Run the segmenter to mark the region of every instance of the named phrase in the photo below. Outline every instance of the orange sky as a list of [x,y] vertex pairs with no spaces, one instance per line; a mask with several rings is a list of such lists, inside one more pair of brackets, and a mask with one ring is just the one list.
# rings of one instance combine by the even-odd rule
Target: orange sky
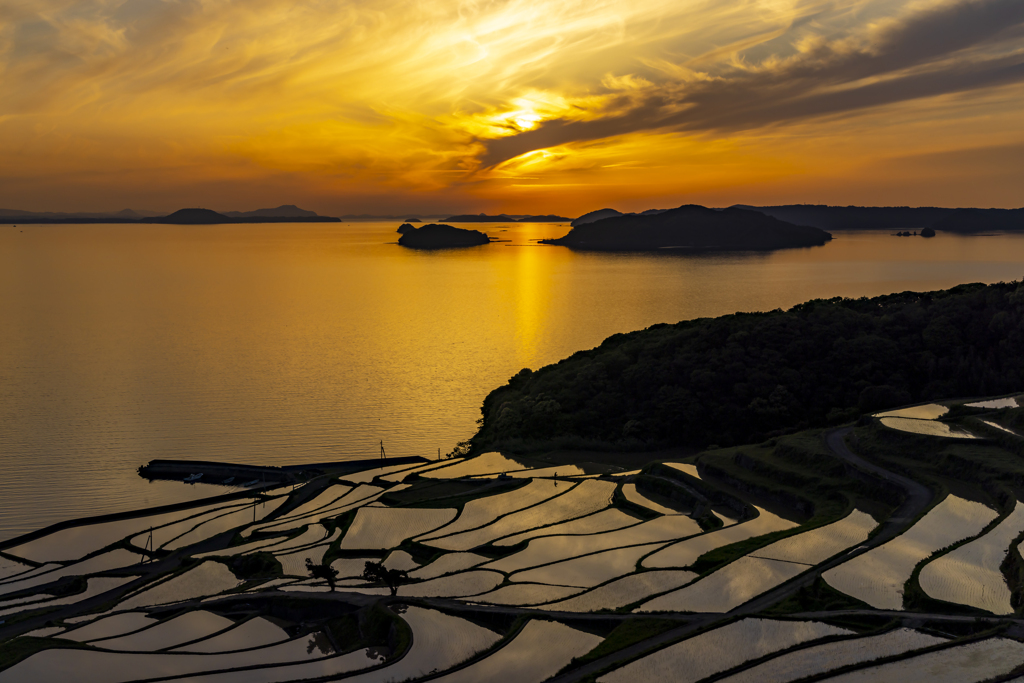
[[205,208],[242,211],[289,202],[327,214],[471,211],[579,214],[605,205],[632,211],[700,202],[707,205],[793,203],[1024,206],[1024,3],[1019,0],[418,0],[127,0],[35,0],[0,6],[0,207],[40,211]]

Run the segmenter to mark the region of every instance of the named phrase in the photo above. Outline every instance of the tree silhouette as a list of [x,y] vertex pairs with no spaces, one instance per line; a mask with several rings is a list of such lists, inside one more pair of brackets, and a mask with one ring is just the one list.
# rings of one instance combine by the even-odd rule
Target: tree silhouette
[[310,558],[306,558],[305,562],[307,570],[312,578],[326,580],[332,593],[335,589],[335,583],[338,576],[338,570],[328,565],[318,564],[314,564]]
[[394,569],[387,569],[382,562],[367,561],[364,567],[364,571],[362,576],[366,581],[374,583],[383,583],[387,585],[391,592],[392,597],[397,595],[398,586],[402,583],[408,581],[408,575],[407,571]]

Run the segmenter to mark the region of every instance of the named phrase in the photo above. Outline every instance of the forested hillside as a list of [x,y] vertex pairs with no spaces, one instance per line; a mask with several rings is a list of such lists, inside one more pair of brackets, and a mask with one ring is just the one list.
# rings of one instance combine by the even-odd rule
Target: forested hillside
[[788,431],[849,421],[861,413],[926,400],[1024,391],[1024,285],[1013,284],[968,284],[944,291],[921,293],[907,292],[873,298],[813,300],[783,312],[745,313],[682,322],[610,337],[599,346],[533,372],[526,368],[484,399],[482,426],[472,442],[474,450],[501,448],[521,452],[557,448],[602,448],[651,449],[672,446],[728,445],[758,441]]

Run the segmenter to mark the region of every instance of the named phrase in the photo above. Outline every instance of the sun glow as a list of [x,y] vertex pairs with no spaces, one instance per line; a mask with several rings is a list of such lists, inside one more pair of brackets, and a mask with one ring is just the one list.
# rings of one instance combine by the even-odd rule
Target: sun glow
[[[1024,103],[1024,79],[1006,76],[1021,59],[1007,26],[1024,24],[1024,17],[998,19],[984,8],[996,0],[904,1],[855,0],[838,5],[778,0],[739,3],[512,0],[490,3],[448,1],[292,4],[274,1],[203,3],[44,0],[0,16],[4,94],[0,104],[0,203],[29,209],[59,199],[75,209],[213,202],[214,208],[243,208],[253,201],[308,202],[327,212],[379,211],[385,206],[495,206],[503,210],[586,211],[595,193],[644,206],[651,201],[753,201],[762,190],[778,200],[880,202],[893,190],[903,203],[1016,205],[1024,169],[1002,163],[999,149],[1024,145],[1019,113]],[[884,169],[932,154],[928,184]],[[509,187],[527,185],[566,188],[556,204],[526,206],[542,198]],[[965,177],[955,155],[989,160],[998,171]],[[724,149],[741,157],[719,160]]]

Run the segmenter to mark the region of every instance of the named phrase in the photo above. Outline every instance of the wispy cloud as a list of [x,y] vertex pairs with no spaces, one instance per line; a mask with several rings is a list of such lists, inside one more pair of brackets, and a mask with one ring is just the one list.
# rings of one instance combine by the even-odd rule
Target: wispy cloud
[[[0,0],[0,202],[13,201],[1,188],[35,188],[36,197],[73,185],[100,167],[113,184],[163,185],[179,193],[206,183],[267,184],[286,176],[289,191],[302,186],[318,197],[375,197],[392,193],[498,196],[504,186],[630,186],[632,175],[655,166],[682,169],[723,149],[747,149],[750,162],[784,167],[762,139],[769,132],[822,120],[853,120],[883,106],[909,111],[911,102],[966,93],[987,94],[1024,81],[1024,4],[1019,0],[651,0],[636,4],[606,0],[266,0]],[[665,157],[667,146],[688,158],[684,164]],[[586,174],[586,180],[550,177],[552,173]],[[952,147],[991,143],[965,138]],[[748,152],[759,139],[763,155]]]

